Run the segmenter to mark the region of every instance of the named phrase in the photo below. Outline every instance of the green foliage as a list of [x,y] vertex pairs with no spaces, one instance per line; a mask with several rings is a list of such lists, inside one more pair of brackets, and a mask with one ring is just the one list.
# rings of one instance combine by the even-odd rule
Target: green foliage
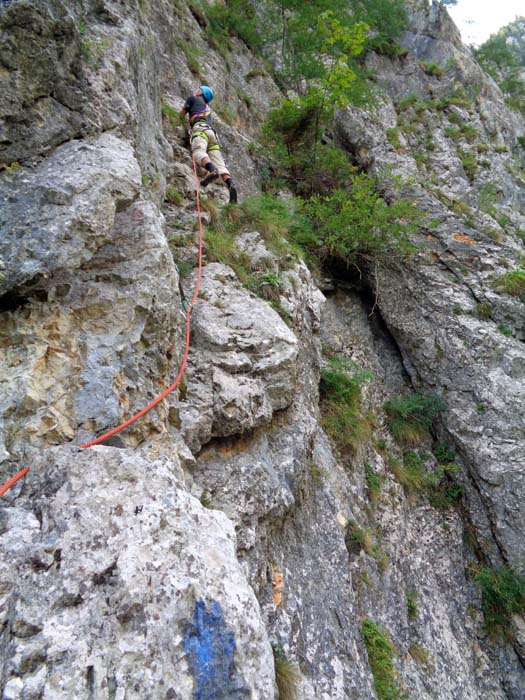
[[523,77],[523,70],[525,66],[525,17],[518,17],[515,21],[507,25],[494,34],[473,53],[480,64],[496,81],[506,96],[506,101],[509,106],[525,114],[525,81]]
[[415,93],[411,93],[401,98],[396,102],[396,106],[399,112],[403,112],[412,109],[418,114],[427,109],[428,105],[424,102],[420,96]]
[[262,130],[264,142],[271,147],[277,175],[284,177],[297,194],[308,195],[314,192],[328,192],[339,185],[343,176],[351,169],[348,159],[342,151],[321,143],[322,132],[327,123],[331,113],[318,89],[312,87],[304,96],[285,99],[279,107],[270,111]]
[[417,619],[419,613],[417,603],[417,593],[413,591],[408,591],[406,594],[406,599],[407,615],[409,620],[413,620]]
[[370,28],[370,33],[367,39],[366,48],[380,52],[391,53],[392,47],[397,47],[397,41],[402,35],[408,24],[408,19],[404,3],[400,0],[354,0],[351,5],[352,9],[352,16],[357,20],[367,24]]
[[492,307],[490,303],[477,303],[475,309],[476,314],[480,319],[487,320],[491,319],[492,315]]
[[464,494],[464,486],[449,480],[448,475],[460,470],[459,466],[453,463],[441,464],[437,472],[429,475],[427,486],[427,494],[431,505],[436,508],[445,509],[458,506]]
[[303,210],[312,224],[323,256],[337,259],[345,263],[355,262],[359,257],[372,258],[389,257],[393,255],[406,255],[416,251],[408,236],[415,232],[422,223],[422,215],[411,201],[400,198],[388,204],[376,189],[372,178],[365,174],[351,174],[349,178],[350,190],[337,189],[328,196],[315,195],[304,204]]
[[163,102],[161,106],[161,112],[162,116],[167,118],[172,128],[177,127],[182,121],[179,111],[172,107],[167,103]]
[[422,456],[413,451],[409,451],[404,454],[402,468],[396,476],[406,492],[413,492],[422,491],[428,482],[428,477],[425,468],[425,462]]
[[443,77],[444,73],[443,69],[438,65],[436,63],[419,60],[419,64],[423,71],[428,75],[439,77]]
[[242,39],[250,48],[256,50],[261,49],[264,42],[255,25],[255,10],[248,0],[227,0],[223,3],[214,3],[206,6],[205,11],[207,22],[206,30],[208,39],[213,48],[222,49],[230,49],[229,36],[235,35]]
[[334,357],[329,360],[328,366],[322,369],[320,386],[322,402],[322,426],[342,451],[355,455],[362,443],[369,439],[372,431],[372,425],[370,417],[364,414],[361,399],[361,389],[364,383],[370,379],[369,373],[356,367],[353,363],[343,358]]
[[414,392],[393,397],[384,404],[389,428],[396,441],[402,445],[417,445],[427,435],[433,420],[446,408],[442,398],[431,394],[427,395],[419,392]]
[[205,238],[207,259],[230,265],[234,270],[242,284],[263,298],[278,302],[280,280],[273,269],[268,268],[260,261],[256,263],[240,249],[234,237],[243,230],[256,230],[262,235],[268,248],[279,260],[284,269],[297,258],[296,248],[287,240],[287,235],[294,222],[294,216],[291,203],[266,194],[245,198],[239,205],[227,206],[220,213],[211,200],[203,200],[203,205],[210,214],[213,223],[207,230]]
[[204,76],[203,77],[201,69],[202,67],[202,51],[196,46],[182,39],[178,39],[176,43],[178,47],[184,54],[188,68],[191,72],[198,80],[202,80]]
[[472,108],[472,102],[467,96],[463,88],[459,88],[454,90],[450,93],[441,97],[435,101],[434,106],[440,110],[445,110],[453,105],[468,108]]
[[447,138],[457,139],[460,138],[461,134],[461,130],[457,127],[448,126],[444,128],[444,133]]
[[80,48],[82,57],[86,63],[95,68],[97,68],[101,66],[105,54],[110,45],[108,38],[103,38],[96,40],[92,40],[84,36],[81,41]]
[[471,152],[460,150],[458,150],[458,155],[462,164],[464,170],[470,180],[472,180],[477,170],[477,162],[475,154]]
[[525,295],[525,269],[516,269],[518,270],[511,271],[500,276],[494,281],[495,288],[509,295],[521,298]]
[[362,624],[362,632],[370,666],[373,675],[375,688],[378,700],[402,700],[402,695],[399,689],[398,682],[393,663],[393,658],[397,651],[383,628],[373,621],[369,619],[365,619]]
[[361,549],[369,555],[372,555],[373,547],[374,545],[373,536],[370,528],[363,528],[354,522],[349,522],[349,534],[352,541],[358,544]]
[[433,453],[438,462],[442,464],[449,464],[454,462],[455,458],[455,453],[447,444],[443,442],[439,442],[433,449]]
[[386,136],[388,141],[395,149],[395,150],[399,152],[403,150],[403,148],[399,138],[399,129],[391,128],[386,130]]
[[171,204],[179,206],[183,203],[184,199],[182,195],[178,192],[174,186],[169,183],[166,188],[165,195],[164,199]]
[[382,488],[384,480],[382,476],[376,472],[372,466],[368,462],[365,466],[365,478],[369,494],[372,501],[377,500]]
[[316,464],[312,462],[310,465],[310,476],[312,481],[316,486],[320,486],[324,483],[327,476],[327,471],[321,467]]
[[294,663],[288,660],[281,646],[277,644],[272,644],[276,682],[279,695],[279,700],[299,700],[299,688],[301,680],[301,674],[298,666]]
[[510,619],[513,614],[523,614],[525,610],[525,577],[518,574],[509,566],[504,566],[497,568],[492,568],[488,566],[482,566],[475,569],[474,574],[474,579],[481,589],[483,598],[482,606],[486,624],[489,630],[495,633],[501,632],[505,634],[509,627]]

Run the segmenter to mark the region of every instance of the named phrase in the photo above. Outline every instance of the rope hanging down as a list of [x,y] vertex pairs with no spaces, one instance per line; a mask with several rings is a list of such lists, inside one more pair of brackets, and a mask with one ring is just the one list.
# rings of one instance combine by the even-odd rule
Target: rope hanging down
[[198,272],[197,279],[193,296],[187,308],[186,315],[186,336],[184,353],[181,365],[177,376],[172,384],[146,406],[133,416],[118,426],[97,438],[79,446],[84,449],[101,443],[123,430],[141,418],[156,406],[174,390],[180,382],[185,370],[189,353],[190,337],[191,311],[199,292],[201,280],[202,266],[203,231],[201,211],[200,207],[199,184],[195,158],[193,158],[193,164],[196,187],[196,198],[199,226],[199,239]]
[[[194,293],[190,302],[186,305],[186,300],[182,299],[183,307],[186,312],[186,326],[184,355],[179,371],[173,383],[144,408],[123,423],[97,438],[79,446],[83,449],[99,444],[123,430],[138,420],[151,410],[163,400],[177,387],[181,380],[186,367],[189,353],[191,320],[191,310],[197,299],[200,288],[202,269],[203,228],[200,204],[199,183],[195,159],[193,157],[193,164],[196,187],[196,198],[199,226],[199,239],[198,272]],[[6,482],[0,489],[0,497],[30,471],[29,467],[25,467]]]

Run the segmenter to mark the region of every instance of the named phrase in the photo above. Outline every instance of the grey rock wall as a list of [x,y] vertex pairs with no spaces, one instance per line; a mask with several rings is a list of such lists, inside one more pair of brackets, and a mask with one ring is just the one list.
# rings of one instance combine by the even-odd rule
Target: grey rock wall
[[[390,98],[377,112],[371,129],[363,114],[348,112],[339,116],[338,131],[341,141],[359,156],[368,169],[379,176],[391,166],[406,179],[411,196],[437,221],[419,241],[420,251],[412,264],[379,266],[376,282],[379,308],[400,348],[415,387],[439,392],[446,400],[445,430],[465,461],[465,477],[477,494],[472,500],[474,518],[487,541],[487,552],[494,562],[508,561],[523,572],[525,564],[523,499],[525,454],[523,426],[523,300],[498,292],[495,283],[500,275],[521,267],[525,180],[517,164],[517,138],[525,132],[523,118],[505,107],[502,96],[492,82],[484,78],[468,50],[459,44],[443,9],[435,5],[427,12],[431,30],[422,36],[418,24],[422,8],[406,44],[419,58],[445,66],[446,56],[455,58],[442,77],[427,76],[413,55],[397,62],[395,76],[385,59],[374,66]],[[417,94],[420,104],[416,111],[403,106],[399,96]],[[457,94],[461,85],[459,103],[437,108],[435,99]],[[397,129],[403,141],[396,149],[387,139],[386,129]],[[435,144],[426,161],[417,160],[425,139]],[[466,172],[461,154],[475,154],[476,167]],[[450,135],[451,124],[463,125],[463,132]]]
[[[386,327],[346,288],[323,297],[304,263],[282,265],[255,230],[245,230],[236,243],[258,265],[263,262],[281,279],[275,307],[243,288],[228,265],[205,263],[201,291],[192,313],[191,351],[185,379],[175,393],[109,445],[83,451],[75,447],[132,415],[172,382],[180,366],[185,333],[177,264],[196,265],[194,187],[184,128],[169,120],[167,106],[177,110],[194,86],[206,81],[216,87],[217,128],[242,196],[258,191],[258,167],[249,153],[259,124],[279,90],[237,38],[227,59],[210,49],[198,10],[182,2],[95,0],[14,1],[0,5],[0,213],[0,481],[27,464],[31,473],[0,500],[0,618],[0,680],[2,699],[271,699],[277,695],[271,642],[298,666],[300,698],[331,700],[375,698],[374,683],[360,628],[365,616],[382,624],[397,648],[394,663],[400,689],[422,700],[519,700],[523,689],[523,632],[517,619],[514,645],[487,639],[480,611],[480,593],[464,571],[477,557],[459,513],[437,511],[421,496],[406,495],[372,442],[351,458],[334,452],[320,424],[319,383],[322,343],[374,373],[364,391],[365,407],[378,413],[376,433],[395,449],[380,416],[383,400],[411,385],[444,393],[449,407],[442,433],[454,443],[465,467],[461,477],[477,542],[491,562],[522,564],[521,401],[523,302],[505,297],[491,286],[492,277],[518,263],[523,248],[516,231],[523,227],[523,187],[511,150],[524,125],[505,108],[495,85],[481,74],[442,8],[415,3],[406,59],[368,58],[389,96],[372,115],[348,110],[337,119],[336,138],[388,187],[384,166],[411,177],[410,191],[441,223],[420,237],[427,247],[408,266],[381,268],[371,280]],[[443,114],[428,108],[420,134],[400,131],[400,152],[384,136],[404,118],[394,101],[415,90],[423,99],[443,97],[462,83],[472,103],[452,105],[448,111],[476,128],[488,146],[473,176],[466,171],[455,144],[446,135]],[[366,484],[367,463],[384,479],[380,500],[372,503]],[[414,156],[425,128],[439,144],[424,163]],[[453,57],[443,80],[427,76],[417,60],[444,62]],[[368,530],[375,548],[366,552],[352,537],[352,522]],[[468,223],[451,209],[455,200],[469,203]],[[497,183],[496,200],[482,207],[486,184]],[[163,203],[167,183],[178,191],[177,203]],[[196,272],[181,280],[186,298],[191,296]],[[479,303],[491,303],[490,320],[475,316]],[[407,593],[417,598],[417,619],[408,616]],[[225,188],[214,185],[210,194],[224,202]],[[512,328],[512,338],[497,332],[502,323]]]

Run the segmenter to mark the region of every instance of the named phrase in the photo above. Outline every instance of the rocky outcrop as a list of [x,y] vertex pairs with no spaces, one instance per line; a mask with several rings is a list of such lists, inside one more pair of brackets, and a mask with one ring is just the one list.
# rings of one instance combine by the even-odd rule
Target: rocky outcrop
[[[301,699],[352,700],[375,697],[374,682],[360,624],[366,617],[382,624],[395,645],[393,660],[399,690],[422,700],[522,700],[524,634],[516,617],[513,644],[486,637],[479,592],[467,570],[479,557],[523,567],[522,440],[523,301],[502,294],[493,283],[497,276],[521,263],[525,187],[512,152],[524,123],[506,108],[496,85],[482,74],[441,6],[412,1],[407,57],[368,56],[386,96],[372,113],[348,109],[337,116],[335,139],[394,196],[388,171],[403,175],[405,189],[437,222],[421,232],[417,257],[361,271],[375,298],[356,293],[351,279],[323,280],[324,297],[304,263],[278,259],[250,223],[234,241],[255,268],[272,271],[272,304],[243,287],[230,266],[205,260],[201,290],[192,311],[191,351],[184,381],[168,399],[108,445],[84,451],[75,447],[132,415],[172,382],[180,366],[185,334],[180,282],[188,299],[196,279],[196,267],[194,184],[185,131],[173,115],[195,84],[205,81],[216,87],[219,134],[242,196],[258,191],[259,169],[251,142],[278,89],[240,39],[231,36],[231,53],[212,50],[200,8],[169,0],[78,0],[14,1],[0,4],[0,247],[0,481],[27,464],[31,472],[0,500],[0,547],[6,564],[0,574],[0,674],[3,699],[271,699],[277,694],[272,647],[295,665]],[[386,451],[397,452],[381,417],[384,400],[410,387],[436,391],[447,401],[440,437],[456,448],[465,494],[466,512],[432,508],[424,494],[406,493],[393,476]],[[351,456],[335,452],[321,427],[319,385],[322,345],[373,374],[362,395],[375,435]],[[371,469],[383,486],[375,501],[366,482]],[[207,196],[224,202],[226,188],[213,184]],[[445,74],[432,76],[420,61],[439,63]],[[354,536],[358,525],[367,536],[366,543]],[[208,223],[215,209],[204,201]],[[438,469],[430,454],[425,469]]]
[[236,559],[234,527],[224,514],[206,509],[183,488],[178,462],[102,446],[80,453],[75,448],[61,447],[43,452],[31,451],[32,472],[15,504],[2,510],[0,545],[4,560],[10,563],[1,573],[3,643],[2,648],[2,674],[3,698],[85,698],[98,697],[131,698],[191,698],[199,694],[208,697],[203,659],[208,659],[207,673],[214,676],[215,692],[230,698],[273,698],[272,652],[256,599]]
[[[444,419],[447,435],[465,462],[464,479],[471,493],[472,516],[493,562],[509,561],[520,571],[525,566],[523,497],[525,450],[520,417],[525,406],[522,378],[525,365],[522,300],[497,291],[496,282],[503,273],[520,267],[523,250],[522,239],[525,183],[512,155],[525,128],[522,117],[505,107],[502,96],[492,81],[484,77],[468,50],[459,43],[442,8],[435,5],[424,10],[420,7],[413,30],[405,41],[414,54],[396,63],[395,75],[384,58],[373,65],[390,98],[377,112],[372,129],[365,115],[349,111],[339,116],[338,129],[341,140],[378,176],[389,167],[409,178],[412,195],[435,221],[419,242],[420,252],[411,264],[379,266],[376,281],[379,308],[402,353],[414,386],[441,393],[449,407]],[[429,76],[417,59],[443,66],[442,75]],[[420,36],[421,12],[431,30]],[[434,145],[421,162],[423,140]],[[400,141],[393,145],[386,136],[397,131]]]

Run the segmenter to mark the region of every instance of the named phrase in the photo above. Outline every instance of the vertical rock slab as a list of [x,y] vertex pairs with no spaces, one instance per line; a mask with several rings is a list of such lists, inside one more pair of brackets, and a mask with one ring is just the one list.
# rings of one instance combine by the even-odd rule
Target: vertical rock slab
[[0,612],[2,627],[0,674],[2,685],[14,697],[92,700],[95,696],[138,700],[146,697],[185,700],[220,698],[266,700],[274,695],[272,656],[258,604],[236,560],[234,527],[223,513],[205,509],[187,493],[176,475],[178,464],[167,459],[153,460],[138,452],[99,447],[80,453],[71,448],[58,448],[42,453],[31,453],[32,472],[21,494],[9,508],[0,508],[2,564],[0,576]]

